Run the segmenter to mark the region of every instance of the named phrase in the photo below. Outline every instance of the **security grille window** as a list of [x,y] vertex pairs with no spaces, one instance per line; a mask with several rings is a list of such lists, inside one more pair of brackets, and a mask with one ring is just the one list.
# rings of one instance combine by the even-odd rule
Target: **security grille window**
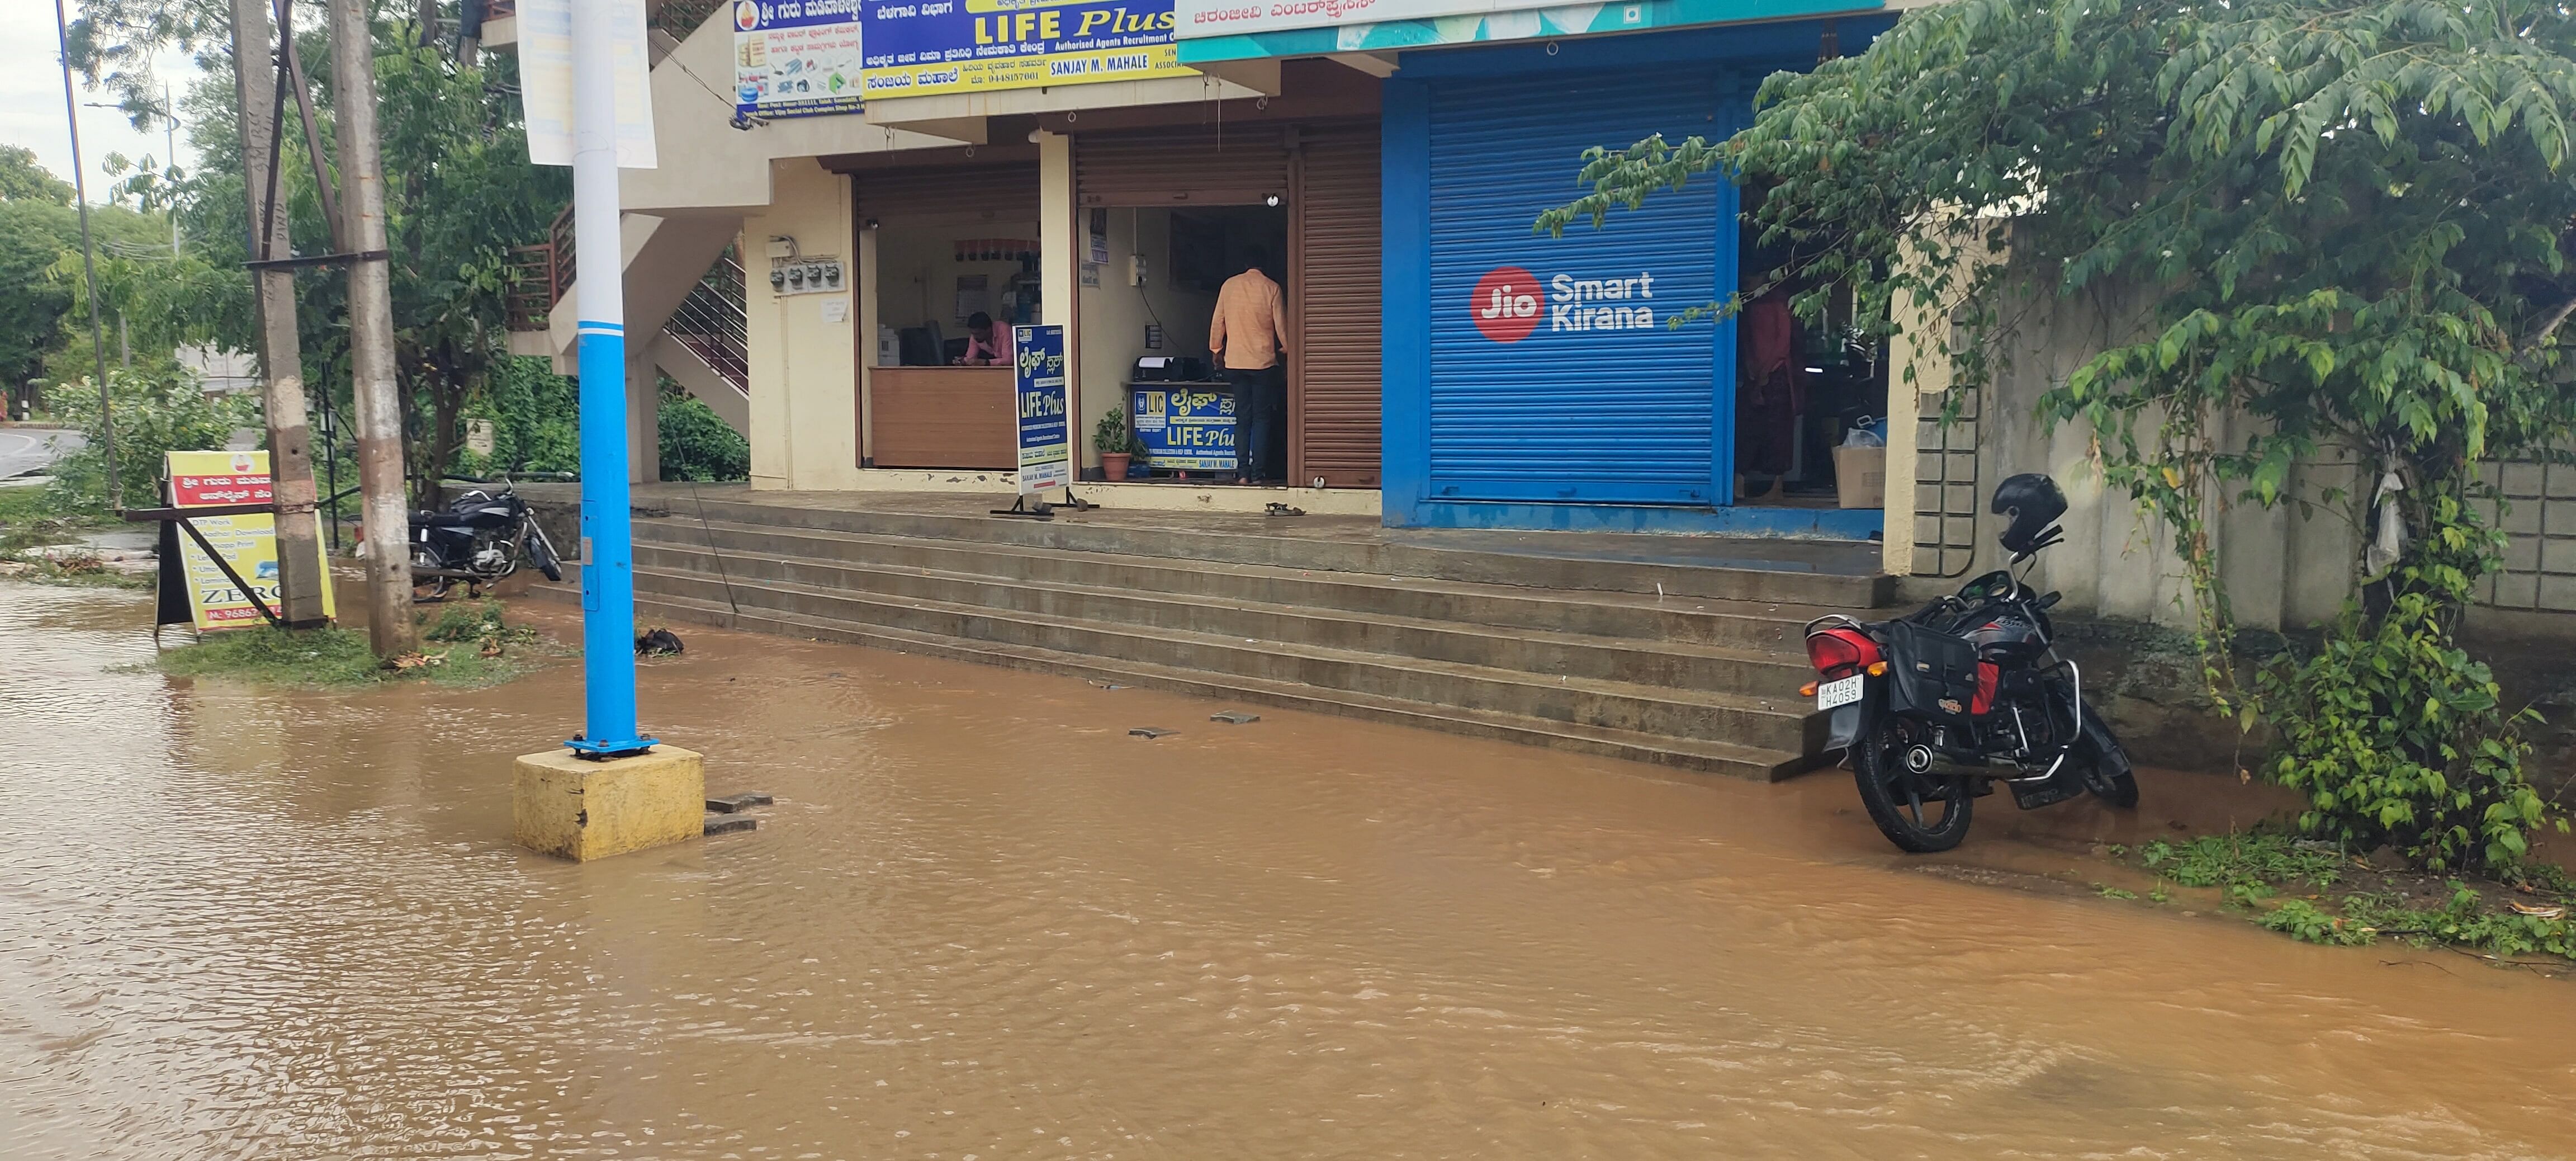
[[[1950,392],[1923,395],[1918,427],[1914,514],[1915,544],[1912,573],[1918,577],[1956,578],[1972,568],[1978,545],[1978,443],[1981,427],[1981,395],[1973,389],[1955,389]],[[1958,413],[1944,423],[1944,411],[1955,398]]]
[[2480,602],[2501,609],[2549,612],[2576,612],[2576,465],[2528,461],[2511,461],[2484,465],[2484,478],[2502,493],[2501,513],[2492,504],[2481,514],[2508,534],[2501,566],[2480,582]]

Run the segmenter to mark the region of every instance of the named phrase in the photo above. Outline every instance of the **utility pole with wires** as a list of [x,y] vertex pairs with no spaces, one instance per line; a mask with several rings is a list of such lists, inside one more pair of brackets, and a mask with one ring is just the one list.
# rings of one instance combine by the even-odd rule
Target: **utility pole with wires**
[[378,133],[371,5],[367,0],[331,0],[328,6],[342,194],[340,235],[349,265],[348,305],[371,644],[378,657],[389,660],[417,652],[408,543],[409,517],[393,339],[383,172]]
[[[317,508],[293,269],[276,263],[291,259],[289,221],[275,176],[281,163],[285,87],[302,71],[290,65],[292,24],[272,26],[266,0],[231,0],[239,135],[243,145],[244,172],[264,390],[263,407],[270,451],[283,621],[292,628],[326,623],[324,588],[328,581],[315,516]],[[278,11],[291,14],[290,0],[276,0]],[[282,41],[273,56],[268,46]],[[178,245],[174,214],[173,245]]]
[[123,509],[123,493],[115,457],[113,416],[89,209],[85,189],[85,171],[81,156],[77,98],[72,74],[66,5],[65,0],[55,0],[61,68],[73,165],[75,195],[80,227],[101,414],[101,445],[111,509]]

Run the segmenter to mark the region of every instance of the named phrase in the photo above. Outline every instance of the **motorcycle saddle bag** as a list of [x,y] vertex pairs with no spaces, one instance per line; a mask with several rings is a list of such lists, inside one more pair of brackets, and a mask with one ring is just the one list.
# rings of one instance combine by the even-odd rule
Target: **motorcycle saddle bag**
[[1966,723],[1978,688],[1976,646],[1965,639],[1902,620],[1890,625],[1890,709],[1913,712],[1938,723]]

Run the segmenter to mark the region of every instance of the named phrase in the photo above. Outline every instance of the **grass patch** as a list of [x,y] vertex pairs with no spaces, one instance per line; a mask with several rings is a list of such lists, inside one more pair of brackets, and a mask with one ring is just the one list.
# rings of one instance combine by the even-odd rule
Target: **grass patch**
[[465,688],[502,684],[546,663],[559,653],[531,627],[508,624],[498,601],[449,604],[424,619],[423,651],[385,664],[374,657],[364,633],[335,627],[295,632],[264,626],[206,634],[198,643],[160,653],[159,666],[167,674],[309,688],[355,688],[414,680]]
[[[2446,947],[2504,960],[2540,955],[2576,962],[2576,884],[2554,866],[2533,865],[2518,882],[2448,879],[2361,859],[2328,843],[2261,831],[2147,843],[2134,854],[2139,864],[2183,887],[2214,889],[2259,926],[2308,942],[2331,946],[2366,946],[2390,939],[2421,948]],[[2160,903],[2170,897],[2159,887],[2149,897]]]
[[14,558],[28,549],[67,542],[74,539],[78,531],[105,526],[111,522],[94,514],[68,511],[61,507],[52,489],[46,485],[0,485],[0,558]]

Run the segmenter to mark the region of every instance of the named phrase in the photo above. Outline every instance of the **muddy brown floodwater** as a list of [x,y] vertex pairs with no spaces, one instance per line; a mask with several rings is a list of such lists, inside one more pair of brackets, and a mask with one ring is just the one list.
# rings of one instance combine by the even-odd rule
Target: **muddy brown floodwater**
[[[509,758],[564,737],[579,717],[571,670],[493,690],[280,694],[156,676],[135,598],[9,585],[0,602],[0,1157],[29,1158],[623,1157],[702,1158],[1736,1157],[2527,1158],[2576,1151],[2576,987],[2449,954],[2307,948],[2234,921],[1930,875],[1883,845],[1836,774],[1774,787],[1668,778],[1613,762],[1270,709],[1248,726],[1209,723],[1213,702],[854,648],[688,629],[689,653],[643,672],[651,732],[709,753],[711,787],[776,793],[756,832],[574,867],[508,845]],[[2000,812],[1970,846],[1995,862],[2064,863],[2050,844],[2159,828],[2074,803],[2049,824]],[[2206,784],[2167,778],[2146,788],[2221,813],[2238,809]]]

